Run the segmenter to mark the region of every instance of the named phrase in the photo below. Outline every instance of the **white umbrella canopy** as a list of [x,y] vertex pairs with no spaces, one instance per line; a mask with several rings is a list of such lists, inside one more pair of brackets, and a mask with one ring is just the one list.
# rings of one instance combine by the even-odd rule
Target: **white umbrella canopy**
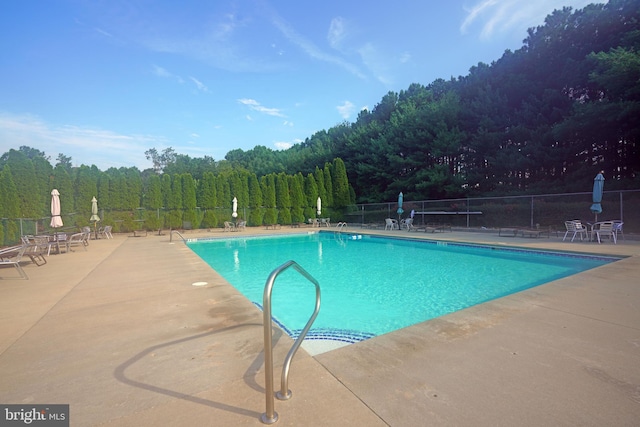
[[51,193],[52,197],[51,204],[51,219],[50,226],[53,228],[58,228],[63,226],[63,222],[60,215],[61,211],[60,202],[59,198],[60,194],[57,189],[53,189]]
[[237,199],[235,196],[232,201],[232,205],[233,211],[232,216],[233,218],[237,218],[238,214],[237,213]]
[[322,204],[321,199],[319,196],[317,199],[317,215],[320,216],[321,214],[322,208],[321,210]]
[[91,210],[92,214],[90,220],[91,221],[100,221],[100,217],[98,215],[98,211],[97,200],[94,196],[91,201],[92,202],[92,206]]

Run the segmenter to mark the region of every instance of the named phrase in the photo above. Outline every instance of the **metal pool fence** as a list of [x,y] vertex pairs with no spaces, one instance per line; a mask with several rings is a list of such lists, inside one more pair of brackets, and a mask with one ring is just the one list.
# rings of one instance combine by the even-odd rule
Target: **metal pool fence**
[[[592,192],[573,193],[429,200],[411,200],[409,195],[404,196],[402,218],[407,218],[413,209],[416,224],[447,224],[457,228],[495,228],[512,226],[564,230],[564,221],[578,219],[587,222],[594,222],[597,217],[590,211]],[[99,213],[102,220],[97,226],[112,225],[114,232],[157,231],[172,229],[191,229],[224,227],[224,221],[233,221],[230,208],[212,208],[215,224],[207,223],[207,210],[198,208],[191,212],[174,210],[138,208],[132,211],[109,210],[102,208]],[[50,217],[38,218],[0,218],[0,224],[4,232],[2,244],[13,244],[20,241],[20,236],[33,235],[55,231],[76,232],[80,227],[90,225],[93,230],[94,224],[89,222],[89,218],[76,214],[63,214],[64,229],[53,230],[49,228]],[[626,190],[604,191],[602,205],[603,212],[597,216],[598,220],[623,220],[625,233],[640,233],[640,190]],[[397,200],[389,202],[351,205],[344,209],[323,208],[323,217],[330,218],[332,224],[342,221],[352,226],[371,224],[383,226],[386,218],[398,219]],[[247,219],[249,227],[264,225],[264,208],[253,208],[238,207],[239,218]],[[178,217],[180,226],[169,226],[171,217]]]
[[[549,194],[518,196],[488,197],[413,201],[404,196],[402,218],[407,218],[414,210],[414,224],[444,223],[463,228],[496,228],[508,226],[556,228],[564,230],[564,221],[579,219],[585,222],[595,222],[596,216],[590,211],[592,192],[575,193]],[[620,191],[605,191],[601,205],[603,210],[597,217],[597,221],[610,220],[623,220],[625,233],[640,233],[640,190],[622,190]],[[383,203],[359,204],[350,207],[344,218],[348,223],[383,224],[386,218],[398,219],[397,208],[397,201]]]

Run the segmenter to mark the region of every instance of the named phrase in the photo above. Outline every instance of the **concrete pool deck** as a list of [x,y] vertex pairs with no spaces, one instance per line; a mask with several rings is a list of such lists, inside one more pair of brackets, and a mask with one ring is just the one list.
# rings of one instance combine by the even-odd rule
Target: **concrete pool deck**
[[[535,238],[500,237],[497,233],[454,232],[450,233],[410,233],[411,237],[627,256],[626,259],[359,343],[312,357],[301,348],[292,362],[289,384],[294,396],[288,401],[274,401],[279,417],[277,426],[507,426],[520,425],[543,426],[636,426],[640,417],[640,241],[627,239],[612,243],[561,242],[561,237]],[[46,266],[25,265],[30,280],[20,280],[15,269],[0,269],[0,404],[70,404],[71,426],[258,426],[265,408],[262,313],[182,243],[178,237],[150,235],[142,238],[116,234],[113,240],[92,241],[87,251],[76,248],[73,253],[49,256]],[[278,331],[274,335],[274,386],[279,389],[281,364],[293,341]],[[220,237],[313,231],[284,227],[277,231],[249,228],[241,233],[189,232],[184,237]],[[378,234],[407,236],[407,232],[378,230]],[[358,234],[373,232],[352,228]]]

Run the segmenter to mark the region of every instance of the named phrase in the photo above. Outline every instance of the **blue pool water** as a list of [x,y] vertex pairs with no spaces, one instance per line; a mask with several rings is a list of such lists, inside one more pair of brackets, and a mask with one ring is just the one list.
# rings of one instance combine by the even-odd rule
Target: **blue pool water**
[[[349,236],[320,232],[294,235],[203,240],[188,243],[189,247],[251,301],[261,306],[266,281],[272,270],[293,259],[320,283],[322,295],[321,310],[308,337],[336,339],[351,342],[382,334],[596,267],[612,262],[615,258],[552,253],[461,244],[370,236]],[[315,287],[292,268],[276,278],[272,296],[272,313],[277,322],[294,337],[304,326],[313,311],[315,300]]]

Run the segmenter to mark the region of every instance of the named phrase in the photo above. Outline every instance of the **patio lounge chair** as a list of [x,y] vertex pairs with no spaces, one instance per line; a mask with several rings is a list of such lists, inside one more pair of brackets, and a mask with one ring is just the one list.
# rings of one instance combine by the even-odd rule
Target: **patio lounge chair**
[[225,221],[224,224],[224,231],[235,231],[235,226],[232,222],[228,221]]
[[409,218],[405,220],[402,226],[402,227],[408,229],[406,230],[410,232],[413,231],[418,231],[423,229],[420,227],[416,227],[413,222],[414,222],[413,218]]
[[617,239],[614,227],[613,221],[604,221],[606,222],[595,223],[592,232],[592,238],[594,233],[597,237],[598,243],[601,243],[601,237],[607,237],[617,245]]
[[41,266],[47,263],[47,261],[43,254],[48,253],[49,247],[48,237],[32,236],[22,236],[22,241],[24,245],[28,245],[24,255],[29,257],[34,264]]
[[623,240],[625,240],[623,230],[623,222],[619,220],[613,220],[615,235],[616,235],[616,239],[617,241],[618,233],[622,234]]
[[54,238],[51,242],[51,247],[55,247],[56,249],[58,254],[62,254],[62,248],[64,248],[68,251],[67,243],[68,237],[66,233],[56,233],[55,235],[54,233]]
[[394,230],[399,229],[397,220],[389,218],[386,218],[385,221],[385,230]]
[[239,220],[236,226],[236,231],[246,230],[246,221],[242,220],[240,222]]
[[112,226],[108,225],[108,226],[101,227],[99,230],[99,234],[106,238],[107,239],[113,239],[112,232]]
[[29,279],[26,273],[22,268],[20,264],[25,253],[28,249],[30,245],[22,244],[24,245],[6,248],[0,251],[0,266],[5,265],[9,266],[13,266],[17,269],[19,273],[21,278],[25,279]]
[[579,220],[574,220],[570,221],[565,221],[566,232],[563,238],[564,242],[570,232],[572,235],[571,242],[573,242],[576,237],[579,233],[581,241],[586,237],[588,237],[588,230],[582,224]]
[[65,244],[67,252],[71,251],[71,246],[79,246],[83,247],[86,252],[86,245],[88,244],[84,243],[88,240],[89,233],[85,232],[78,233],[74,233],[66,240]]

